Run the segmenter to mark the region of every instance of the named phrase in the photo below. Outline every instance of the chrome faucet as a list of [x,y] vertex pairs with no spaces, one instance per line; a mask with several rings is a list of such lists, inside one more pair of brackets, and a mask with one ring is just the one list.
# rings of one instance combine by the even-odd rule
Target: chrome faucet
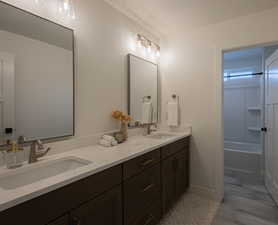
[[151,129],[152,125],[153,126],[157,127],[157,124],[155,123],[148,123],[140,125],[144,128],[146,128],[145,136],[146,135],[150,135],[151,133],[152,132],[157,130],[155,129]]
[[30,148],[29,163],[29,164],[34,163],[38,161],[38,158],[40,158],[44,156],[49,152],[51,148],[50,147],[45,150],[43,143],[39,140],[35,140],[37,141],[33,141]]

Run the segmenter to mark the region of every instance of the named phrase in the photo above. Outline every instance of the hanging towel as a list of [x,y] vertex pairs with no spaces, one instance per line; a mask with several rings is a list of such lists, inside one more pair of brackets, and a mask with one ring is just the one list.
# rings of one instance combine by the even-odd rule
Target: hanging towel
[[169,102],[168,105],[168,126],[173,126],[177,127],[178,126],[179,114],[179,109],[178,102]]
[[152,123],[152,110],[153,112],[152,103],[150,102],[143,102],[142,107],[142,114],[141,123],[143,124],[147,124]]

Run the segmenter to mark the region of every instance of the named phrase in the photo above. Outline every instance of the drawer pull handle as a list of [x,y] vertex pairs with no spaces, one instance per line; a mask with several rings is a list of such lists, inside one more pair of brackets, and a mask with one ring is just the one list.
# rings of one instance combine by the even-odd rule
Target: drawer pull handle
[[148,218],[144,224],[144,225],[148,225],[153,221],[154,217],[151,213]]
[[155,183],[154,185],[153,183],[148,185],[142,189],[142,192],[145,192],[149,190],[155,186]]
[[141,166],[144,167],[145,167],[153,163],[154,161],[154,159],[150,159],[148,160],[147,160],[141,163]]

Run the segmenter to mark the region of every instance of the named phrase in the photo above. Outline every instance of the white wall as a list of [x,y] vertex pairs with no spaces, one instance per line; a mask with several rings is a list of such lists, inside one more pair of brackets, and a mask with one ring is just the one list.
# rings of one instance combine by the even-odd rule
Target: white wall
[[162,90],[163,112],[162,117],[165,121],[166,114],[165,110],[165,106],[172,93],[176,93],[180,96],[181,106],[181,118],[182,124],[191,124],[193,127],[193,133],[191,155],[191,182],[193,186],[199,190],[217,193],[215,197],[223,197],[223,122],[222,107],[223,103],[222,68],[222,50],[229,50],[247,46],[251,46],[263,43],[270,43],[278,40],[278,31],[273,25],[273,21],[277,21],[278,17],[278,8],[240,18],[209,26],[194,32],[180,32],[179,37],[172,37],[162,42],[162,56],[161,60],[162,72]]
[[99,133],[108,132],[119,128],[119,124],[111,118],[111,111],[118,109],[127,111],[127,54],[132,53],[150,60],[155,61],[157,60],[148,56],[143,52],[136,48],[136,37],[137,33],[145,35],[152,40],[158,43],[160,39],[154,34],[146,30],[135,22],[113,8],[103,0],[80,0],[74,1],[77,19],[73,21],[57,13],[56,9],[56,0],[47,0],[42,7],[36,5],[34,0],[5,0],[9,3],[54,21],[73,28],[75,33],[76,79],[76,113],[75,117],[76,127],[76,136],[72,139],[68,141],[53,144],[52,153],[67,149],[75,148],[81,140],[84,146],[96,141],[91,138],[98,138]]

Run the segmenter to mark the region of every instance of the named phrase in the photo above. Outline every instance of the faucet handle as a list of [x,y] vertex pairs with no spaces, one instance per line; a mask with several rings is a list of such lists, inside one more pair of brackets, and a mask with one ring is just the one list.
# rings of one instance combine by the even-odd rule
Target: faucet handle
[[18,137],[17,143],[20,144],[24,144],[26,142],[26,138],[22,135]]

